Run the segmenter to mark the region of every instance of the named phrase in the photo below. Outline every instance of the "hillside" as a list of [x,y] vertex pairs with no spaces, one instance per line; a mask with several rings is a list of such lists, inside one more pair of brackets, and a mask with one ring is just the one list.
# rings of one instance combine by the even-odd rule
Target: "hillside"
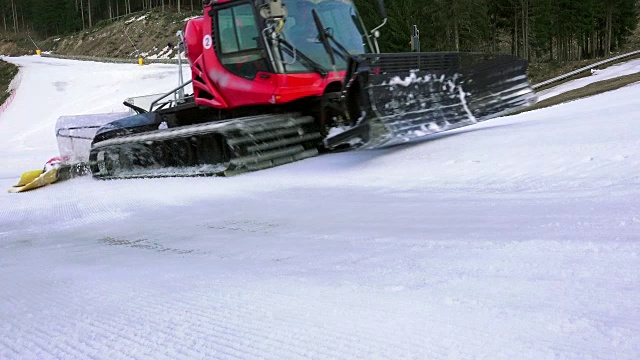
[[18,70],[17,66],[0,60],[0,105],[2,105],[6,99],[11,95],[7,90],[9,85],[16,74],[17,74]]
[[[186,20],[201,14],[201,11],[176,13],[177,12],[155,10],[134,13],[114,21],[101,21],[91,29],[65,36],[49,38],[45,40],[34,40],[43,52],[71,56],[88,56],[114,58],[134,59],[140,56],[150,59],[175,57],[175,51],[167,45],[176,42],[176,32],[182,29]],[[537,83],[561,74],[583,67],[601,60],[603,58],[561,62],[555,61],[532,60],[529,69],[529,75],[533,83]],[[0,55],[16,56],[34,54],[36,49],[34,43],[25,35],[4,35],[0,39]],[[637,28],[624,46],[611,56],[636,50],[640,47],[640,28]]]
[[[201,13],[184,12],[180,14],[156,10],[146,12],[138,12],[113,22],[109,21],[103,21],[90,29],[66,36],[53,37],[40,41],[35,41],[43,52],[61,55],[75,55],[117,58],[136,58],[140,56],[152,58],[171,58],[175,56],[175,52],[169,48],[168,43],[176,43],[176,31],[183,29],[185,21]],[[36,49],[33,43],[24,36],[14,36],[10,38],[0,40],[0,54],[14,56],[34,54]]]
[[[201,14],[201,10],[190,12],[163,11],[156,9],[151,11],[141,11],[122,17],[115,21],[105,20],[97,23],[93,28],[75,33],[70,35],[32,41],[26,34],[0,36],[0,55],[16,56],[34,54],[37,46],[46,54],[62,56],[88,56],[102,58],[134,59],[141,57],[148,59],[160,59],[175,58],[176,52],[168,43],[176,44],[176,32],[184,27],[185,21]],[[554,77],[597,62],[604,58],[567,61],[550,61],[539,59],[533,59],[529,66],[529,75],[531,82],[535,84]],[[627,40],[627,44],[611,55],[612,56],[640,49],[640,27],[636,27],[635,31]],[[386,28],[382,31],[391,31],[391,28]]]

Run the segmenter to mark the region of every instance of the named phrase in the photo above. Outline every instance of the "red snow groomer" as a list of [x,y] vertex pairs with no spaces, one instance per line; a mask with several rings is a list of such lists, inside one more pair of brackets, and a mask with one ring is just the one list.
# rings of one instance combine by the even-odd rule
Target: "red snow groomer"
[[[267,168],[314,156],[321,152],[337,149],[370,149],[421,139],[431,134],[483,121],[532,104],[536,98],[526,75],[526,61],[510,55],[493,55],[477,53],[379,53],[376,38],[386,21],[384,5],[379,2],[383,23],[372,31],[367,31],[351,0],[207,0],[203,16],[187,21],[181,40],[193,77],[147,105],[124,103],[138,114],[113,120],[118,114],[62,117],[58,123],[57,134],[62,154],[72,159],[71,171],[89,170],[94,177],[101,179],[164,176],[223,175]],[[187,85],[192,85],[193,94],[184,95]]]

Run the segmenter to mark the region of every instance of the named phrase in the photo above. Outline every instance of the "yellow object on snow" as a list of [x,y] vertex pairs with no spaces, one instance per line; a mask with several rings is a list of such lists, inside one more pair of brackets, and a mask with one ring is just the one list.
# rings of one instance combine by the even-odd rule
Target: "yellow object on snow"
[[51,169],[46,171],[40,170],[36,170],[25,172],[21,177],[18,183],[8,190],[11,193],[15,193],[22,192],[34,189],[48,185],[54,183],[58,179],[56,167]]
[[33,171],[28,171],[22,174],[22,175],[17,184],[13,185],[15,187],[20,187],[25,185],[33,181],[34,180],[44,172],[43,170],[31,170]]

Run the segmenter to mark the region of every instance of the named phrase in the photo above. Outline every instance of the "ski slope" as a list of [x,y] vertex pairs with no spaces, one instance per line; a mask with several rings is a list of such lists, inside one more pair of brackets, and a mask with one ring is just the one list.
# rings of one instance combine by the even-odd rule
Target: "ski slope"
[[[637,359],[640,355],[640,91],[640,84],[597,96],[441,134],[429,141],[382,150],[330,154],[271,169],[230,178],[190,178],[105,181],[81,178],[22,194],[0,193],[0,356],[4,359],[236,359],[442,359]],[[57,153],[54,130],[57,116],[123,110],[120,103],[125,97],[162,92],[175,86],[177,67],[167,65],[133,66],[24,57],[5,59],[21,66],[22,82],[11,105],[0,116],[0,188],[8,189],[23,170],[36,169]]]
[[615,78],[640,72],[640,59],[635,59],[607,67],[603,69],[594,68],[591,74],[592,75],[572,80],[566,82],[548,89],[542,90],[538,93],[539,101],[544,100],[557,95],[586,86],[592,83],[598,82]]

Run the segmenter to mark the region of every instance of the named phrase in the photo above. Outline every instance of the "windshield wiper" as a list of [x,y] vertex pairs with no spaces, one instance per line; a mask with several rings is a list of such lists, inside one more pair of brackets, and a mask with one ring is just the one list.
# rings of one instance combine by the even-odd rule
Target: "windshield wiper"
[[334,71],[336,71],[336,63],[334,54],[333,50],[328,41],[327,34],[320,18],[316,9],[312,9],[312,15],[319,35],[319,39],[320,39],[323,46],[330,59]]
[[[331,63],[334,68],[334,72],[336,70],[335,65],[336,67],[335,55],[340,56],[343,60],[347,61],[351,54],[349,52],[328,30],[330,28],[325,28],[320,17],[315,9],[313,9],[312,12],[315,24],[319,34],[318,39],[323,45],[330,59]],[[337,47],[339,51],[335,52],[333,47],[329,44],[329,40],[332,40]]]
[[330,32],[325,30],[325,36],[329,39],[333,41],[336,46],[337,46],[341,53],[336,54],[338,55],[345,60],[352,55],[350,53],[346,48],[346,47],[335,38]]
[[301,62],[305,64],[313,70],[317,72],[324,78],[329,72],[320,64],[311,58],[295,47],[290,43],[286,40],[280,37],[279,42],[285,45],[284,49],[288,51],[290,56],[295,57],[297,56],[304,61]]

